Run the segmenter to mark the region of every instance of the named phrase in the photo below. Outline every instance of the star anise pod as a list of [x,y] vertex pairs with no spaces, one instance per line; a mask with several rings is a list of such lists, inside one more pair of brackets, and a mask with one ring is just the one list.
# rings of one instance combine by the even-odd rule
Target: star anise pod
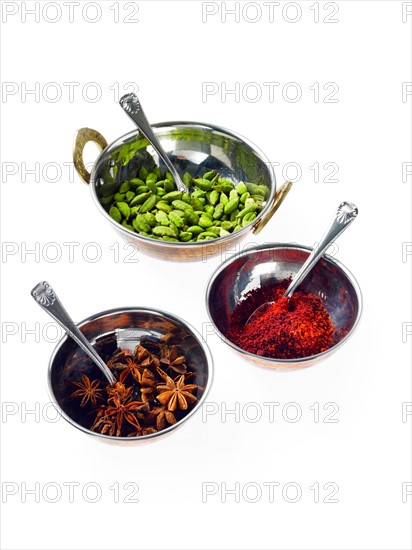
[[196,384],[185,384],[185,375],[180,375],[174,380],[167,376],[166,375],[165,384],[161,384],[157,386],[158,395],[157,399],[162,405],[167,406],[168,410],[173,412],[177,410],[187,410],[189,406],[195,403],[198,399],[190,393],[198,388]]
[[171,371],[174,371],[179,374],[185,374],[187,369],[185,362],[185,356],[181,354],[178,346],[172,346],[168,347],[164,347],[161,352],[160,362],[162,367]]
[[126,362],[127,358],[132,358],[132,351],[129,349],[121,350],[123,349],[118,348],[115,352],[110,358],[107,362],[107,366],[110,368],[115,369],[123,369]]
[[122,403],[118,397],[113,397],[111,406],[106,408],[106,417],[115,417],[116,431],[116,436],[121,436],[122,428],[124,421],[130,425],[138,429],[140,428],[140,424],[135,413],[139,411],[140,408],[146,404],[142,402],[132,401],[126,403]]
[[128,357],[126,360],[126,365],[120,373],[119,380],[122,384],[126,378],[131,374],[134,380],[139,383],[141,382],[143,368],[137,363],[132,359]]
[[135,357],[142,367],[147,368],[152,368],[153,370],[160,366],[160,362],[158,358],[154,355],[149,352],[146,348],[139,344],[135,349],[134,352]]
[[120,381],[108,388],[109,398],[107,407],[103,407],[98,413],[95,421],[91,429],[94,430],[98,429],[103,433],[115,434],[118,437],[122,435],[122,428],[124,423],[128,424],[139,430],[141,428],[139,420],[145,417],[149,411],[149,407],[146,403],[135,401],[131,401],[134,388],[132,387],[126,388]]
[[133,393],[134,389],[133,386],[126,387],[123,383],[119,382],[117,382],[107,387],[107,392],[110,398],[116,396],[120,398],[124,401],[125,401],[129,398],[130,398]]
[[153,401],[156,396],[156,378],[153,372],[148,369],[144,369],[143,373],[141,377],[141,397],[144,402],[148,402]]
[[154,416],[156,428],[159,432],[164,429],[169,425],[174,425],[177,421],[175,416],[173,413],[163,406],[159,406],[161,407],[156,407],[152,409],[150,416]]
[[93,424],[90,429],[93,431],[99,431],[102,435],[107,434],[114,437],[116,426],[115,419],[112,417],[106,417],[106,406],[102,405],[96,416],[95,420]]
[[73,385],[78,388],[77,390],[72,393],[70,397],[81,397],[80,407],[85,407],[89,401],[95,408],[97,405],[97,401],[102,398],[102,389],[100,389],[100,380],[95,380],[91,381],[87,375],[82,375],[81,382],[73,382]]

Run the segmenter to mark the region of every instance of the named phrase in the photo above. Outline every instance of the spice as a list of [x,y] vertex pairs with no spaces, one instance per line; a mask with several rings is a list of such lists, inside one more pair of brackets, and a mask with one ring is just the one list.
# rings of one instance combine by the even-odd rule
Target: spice
[[[177,344],[169,345],[166,338],[161,342],[148,342],[144,345],[140,344],[133,351],[129,349],[115,349],[106,362],[118,381],[111,385],[105,385],[99,380],[92,380],[83,373],[80,381],[73,381],[73,387],[77,389],[69,396],[74,405],[80,400],[79,407],[86,410],[82,416],[82,422],[88,422],[90,417],[94,420],[86,426],[93,431],[112,436],[133,437],[152,434],[174,424],[186,415],[198,400],[197,393],[203,389],[194,383],[188,383],[189,379],[195,377],[196,372],[187,372],[186,358]],[[168,375],[163,368],[169,371]]]
[[80,407],[85,407],[89,401],[93,406],[97,407],[97,401],[102,398],[102,389],[100,389],[100,380],[95,380],[91,382],[88,376],[82,374],[81,382],[74,382],[73,385],[78,389],[72,393],[72,397],[81,397]]
[[[212,240],[236,232],[255,220],[269,194],[267,185],[240,182],[236,185],[213,170],[206,173],[200,178],[193,178],[187,171],[183,177],[184,183],[194,191],[190,195],[177,190],[173,177],[169,171],[163,174],[157,166],[150,171],[139,168],[131,162],[132,158],[127,157],[128,166],[132,167],[126,171],[128,179],[120,183],[115,183],[112,176],[106,174],[107,181],[98,188],[99,200],[112,219],[129,230],[145,237],[171,242],[196,242]],[[119,161],[116,155],[112,162]],[[115,164],[114,172],[120,167]],[[126,167],[122,166],[122,175]]]
[[[250,291],[236,307],[230,320],[230,325],[226,335],[229,340],[246,351],[261,356],[279,359],[293,359],[315,355],[329,349],[335,342],[336,331],[322,302],[320,297],[303,291],[297,291],[289,298],[285,297],[284,293],[291,280],[287,279]],[[253,316],[248,323],[249,318],[259,306],[268,302],[274,302]]]

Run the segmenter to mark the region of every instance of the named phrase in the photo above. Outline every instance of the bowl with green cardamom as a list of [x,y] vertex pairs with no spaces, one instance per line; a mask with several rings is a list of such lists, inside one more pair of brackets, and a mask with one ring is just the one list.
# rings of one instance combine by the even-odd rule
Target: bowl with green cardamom
[[[266,224],[280,205],[291,187],[290,181],[277,190],[275,177],[271,164],[260,150],[245,138],[225,128],[199,122],[167,122],[152,125],[153,130],[190,192],[185,193],[177,189],[173,177],[146,139],[136,130],[124,135],[109,145],[102,135],[94,129],[82,128],[76,135],[74,151],[74,164],[81,178],[90,185],[94,202],[105,219],[127,240],[136,242],[141,252],[160,259],[176,261],[204,261],[223,252],[236,250],[236,244],[249,235],[258,233]],[[84,164],[82,151],[89,141],[97,143],[101,151],[89,174]]]

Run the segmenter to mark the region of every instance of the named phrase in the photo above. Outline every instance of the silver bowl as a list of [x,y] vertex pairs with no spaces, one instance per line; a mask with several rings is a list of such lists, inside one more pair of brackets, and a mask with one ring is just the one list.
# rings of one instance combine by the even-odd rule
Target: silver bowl
[[327,358],[345,343],[353,333],[360,319],[362,308],[362,295],[356,280],[347,268],[331,256],[325,255],[316,265],[299,288],[320,296],[336,329],[348,332],[336,344],[324,352],[308,357],[293,359],[275,359],[259,356],[241,349],[225,337],[231,313],[247,292],[296,274],[312,250],[308,247],[276,243],[255,247],[230,258],[219,266],[209,281],[206,294],[206,303],[209,316],[219,337],[243,358],[260,366],[281,370],[290,370],[299,369],[313,365]]
[[100,352],[106,350],[110,353],[117,347],[133,349],[144,337],[156,342],[166,335],[171,343],[178,343],[186,357],[188,366],[195,365],[199,376],[198,380],[204,391],[197,395],[198,401],[191,411],[175,424],[153,434],[137,437],[115,437],[93,432],[84,425],[91,422],[85,422],[84,416],[67,396],[72,381],[77,380],[84,374],[102,380],[101,372],[84,354],[70,337],[64,336],[57,345],[50,360],[48,374],[48,386],[51,397],[61,415],[71,424],[83,432],[100,440],[115,444],[139,444],[156,441],[170,434],[190,419],[200,408],[211,386],[213,375],[213,361],[209,349],[195,329],[181,319],[169,313],[142,308],[122,308],[101,312],[79,323],[79,327],[91,343],[97,346]]
[[[98,190],[111,174],[113,163],[112,155],[118,152],[122,145],[141,142],[142,138],[137,130],[127,133],[109,145],[101,134],[95,130],[84,128],[77,132],[74,149],[74,164],[79,174],[86,183],[90,183],[91,191],[95,204],[108,222],[129,241],[134,241],[143,253],[165,260],[192,261],[203,260],[234,249],[234,245],[243,239],[251,232],[255,234],[263,228],[283,201],[291,186],[289,181],[277,191],[275,177],[271,164],[259,149],[246,139],[224,128],[204,123],[179,121],[159,123],[152,126],[163,147],[181,176],[187,171],[194,177],[198,177],[210,170],[215,169],[224,177],[236,184],[240,181],[257,182],[268,186],[268,196],[261,211],[254,221],[234,234],[209,241],[196,243],[168,242],[147,238],[131,231],[119,224],[111,218],[99,201]],[[147,162],[151,161],[165,169],[152,147],[144,144],[137,148],[131,163]],[[90,174],[83,163],[83,151],[86,144],[91,141],[97,143],[102,151],[96,161]],[[115,177],[122,181],[128,180],[127,171],[132,166],[129,162],[128,167],[120,169]]]

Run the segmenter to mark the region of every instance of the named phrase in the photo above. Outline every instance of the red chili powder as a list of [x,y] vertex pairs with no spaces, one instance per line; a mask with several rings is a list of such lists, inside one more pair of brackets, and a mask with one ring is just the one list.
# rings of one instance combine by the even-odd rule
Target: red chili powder
[[[302,291],[296,291],[290,299],[283,296],[290,280],[286,279],[261,288],[250,291],[235,308],[230,319],[230,325],[226,335],[228,339],[241,348],[251,353],[271,358],[284,359],[293,359],[315,355],[330,348],[334,343],[335,330],[327,312],[319,297]],[[262,304],[267,302],[275,302],[257,314],[248,322],[250,315]]]

